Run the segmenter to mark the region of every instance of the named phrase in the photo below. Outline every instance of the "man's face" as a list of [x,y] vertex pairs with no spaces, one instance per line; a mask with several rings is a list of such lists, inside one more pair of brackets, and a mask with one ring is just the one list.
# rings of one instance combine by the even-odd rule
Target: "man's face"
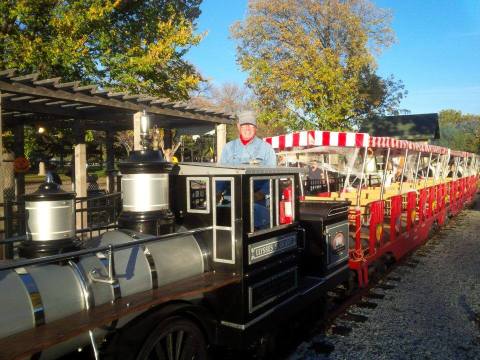
[[257,130],[256,126],[255,126],[251,124],[243,124],[241,125],[237,125],[238,130],[241,138],[248,140],[252,139],[256,134]]

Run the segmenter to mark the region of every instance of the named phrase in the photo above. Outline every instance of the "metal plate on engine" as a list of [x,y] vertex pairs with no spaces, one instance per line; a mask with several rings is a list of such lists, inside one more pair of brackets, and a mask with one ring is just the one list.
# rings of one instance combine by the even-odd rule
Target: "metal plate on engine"
[[297,248],[297,233],[295,232],[290,233],[268,239],[248,245],[248,264],[250,265],[267,259],[284,252]]
[[325,238],[327,250],[327,268],[330,268],[347,259],[348,258],[349,240],[349,226],[348,221],[340,222],[339,223],[331,224],[325,227]]

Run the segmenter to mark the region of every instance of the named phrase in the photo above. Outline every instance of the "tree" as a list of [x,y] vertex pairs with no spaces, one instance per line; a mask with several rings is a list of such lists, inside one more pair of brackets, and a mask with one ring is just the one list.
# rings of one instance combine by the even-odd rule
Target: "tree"
[[195,34],[195,20],[200,14],[199,6],[202,0],[161,0],[139,1],[104,0],[0,0],[0,39],[1,69],[14,67],[27,72],[38,72],[44,77],[61,76],[66,80],[81,80],[85,82],[94,82],[114,89],[167,97],[174,99],[187,99],[190,91],[199,85],[202,79],[193,66],[183,59],[184,54],[201,40],[201,35]]
[[457,110],[448,109],[439,112],[440,140],[438,141],[438,145],[447,147],[453,149],[466,151],[474,153],[480,153],[480,115],[462,114],[462,112]]
[[367,0],[250,0],[246,21],[236,23],[232,28],[232,36],[238,40],[237,57],[242,69],[250,72],[247,82],[257,96],[262,110],[261,119],[269,125],[280,119],[290,128],[317,128],[338,129],[349,128],[355,124],[354,119],[375,111],[388,110],[396,105],[403,94],[398,94],[403,88],[391,78],[385,80],[374,74],[375,62],[373,56],[392,43],[394,38],[390,25],[390,13],[376,7]]

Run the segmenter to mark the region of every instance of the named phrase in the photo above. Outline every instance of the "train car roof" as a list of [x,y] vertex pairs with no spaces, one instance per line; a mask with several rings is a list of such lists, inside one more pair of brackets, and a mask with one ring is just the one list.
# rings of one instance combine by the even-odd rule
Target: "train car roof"
[[241,165],[237,166],[231,165],[226,166],[215,163],[179,163],[180,170],[178,175],[195,175],[199,176],[204,175],[265,175],[288,174],[302,173],[306,171],[305,169],[293,167],[263,167],[256,165]]

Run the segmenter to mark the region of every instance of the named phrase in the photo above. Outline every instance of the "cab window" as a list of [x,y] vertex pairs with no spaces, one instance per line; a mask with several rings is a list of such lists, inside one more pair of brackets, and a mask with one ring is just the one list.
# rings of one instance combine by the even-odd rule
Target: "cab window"
[[191,213],[210,213],[209,178],[205,177],[187,177],[187,211]]
[[289,176],[287,177],[251,177],[250,182],[250,231],[253,232],[274,228],[278,226],[292,223],[294,220],[294,178]]

